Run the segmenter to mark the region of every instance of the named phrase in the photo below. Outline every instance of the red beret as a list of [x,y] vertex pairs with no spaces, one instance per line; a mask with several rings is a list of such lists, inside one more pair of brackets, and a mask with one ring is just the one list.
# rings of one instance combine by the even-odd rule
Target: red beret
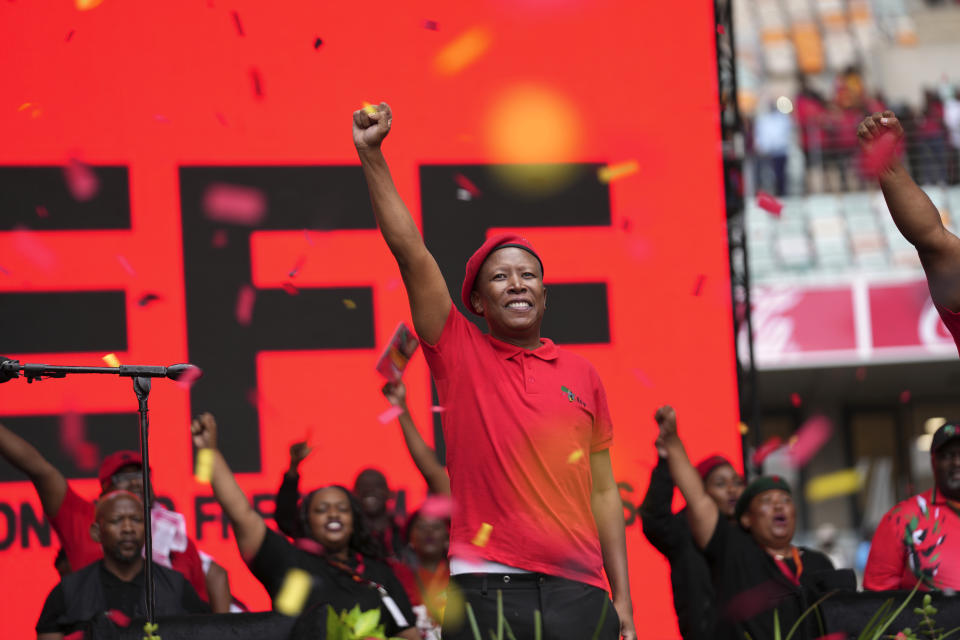
[[107,456],[102,462],[99,470],[98,477],[102,488],[105,488],[109,483],[111,477],[121,468],[128,465],[138,465],[142,467],[142,459],[140,453],[132,450],[121,450]]
[[700,461],[696,466],[696,468],[702,480],[706,480],[707,476],[715,469],[720,466],[726,465],[733,466],[726,458],[720,455],[714,455]]
[[482,315],[476,313],[471,303],[470,298],[476,279],[483,264],[489,255],[497,249],[509,246],[516,247],[524,250],[536,257],[541,267],[541,276],[543,272],[543,266],[542,261],[530,242],[523,237],[516,234],[506,233],[489,237],[478,250],[471,256],[466,265],[465,276],[462,288],[462,301],[467,310],[476,315]]

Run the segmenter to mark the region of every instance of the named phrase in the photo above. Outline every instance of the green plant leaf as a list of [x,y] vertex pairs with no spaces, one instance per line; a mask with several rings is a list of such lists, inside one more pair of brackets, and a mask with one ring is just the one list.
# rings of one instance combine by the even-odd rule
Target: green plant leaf
[[[796,631],[798,630],[801,623],[810,613],[817,610],[818,605],[837,592],[833,591],[826,594],[820,598],[804,611],[802,615],[798,618],[787,633],[786,640],[790,640]],[[778,622],[775,631],[776,640],[779,640],[779,625]],[[775,618],[775,622],[777,622],[777,610],[774,611]]]
[[882,634],[893,622],[906,607],[919,588],[921,582],[917,582],[913,589],[904,601],[894,612],[890,614],[885,623],[880,626],[873,635],[871,640],[879,640]]
[[856,640],[866,640],[871,637],[874,631],[875,627],[879,626],[880,622],[879,622],[886,614],[889,609],[892,608],[894,600],[891,598],[884,602],[867,623]]
[[503,621],[504,623],[503,606],[502,591],[498,589],[497,594],[497,632],[494,640],[503,640]]
[[778,610],[774,608],[774,640],[781,640],[781,634],[778,614]]
[[609,606],[609,600],[605,598],[599,621],[591,638],[591,640],[598,640],[603,627]]
[[354,635],[361,639],[369,637],[374,631],[379,624],[380,616],[380,608],[369,610],[360,614],[352,629]]
[[540,610],[534,610],[534,640],[542,640],[542,619]]
[[473,612],[472,607],[469,602],[465,603],[465,608],[467,615],[471,628],[475,640],[483,640],[482,636],[479,630],[476,619]]

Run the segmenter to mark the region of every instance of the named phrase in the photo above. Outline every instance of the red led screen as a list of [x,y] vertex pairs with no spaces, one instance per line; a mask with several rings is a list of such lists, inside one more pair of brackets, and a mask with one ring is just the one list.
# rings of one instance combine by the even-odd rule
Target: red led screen
[[[155,3],[108,1],[82,12],[66,1],[42,6],[17,0],[0,4],[0,38],[6,52],[0,91],[0,353],[27,362],[97,365],[111,351],[124,363],[162,364],[195,361],[207,374],[190,392],[159,379],[151,395],[151,457],[156,491],[182,512],[199,546],[228,568],[234,593],[255,610],[270,606],[263,590],[244,567],[208,488],[194,483],[188,425],[191,413],[211,409],[220,417],[223,448],[257,507],[269,513],[293,442],[309,434],[315,450],[304,464],[302,488],[351,480],[366,465],[381,467],[412,510],[426,493],[395,424],[381,425],[376,416],[387,407],[374,366],[382,346],[409,312],[396,266],[375,228],[351,139],[350,114],[365,101],[387,100],[395,110],[394,129],[384,147],[398,186],[455,292],[470,252],[498,228],[521,229],[543,255],[551,298],[544,333],[592,360],[605,382],[615,426],[614,469],[623,494],[636,618],[646,637],[676,637],[666,563],[644,540],[636,514],[655,458],[653,412],[662,402],[676,405],[693,459],[716,451],[740,459],[720,157],[712,3],[640,3],[623,0],[493,0],[483,3],[415,2],[359,6],[343,3],[196,0]],[[128,379],[77,376],[30,385],[19,379],[0,386],[0,420],[35,443],[83,496],[96,496],[95,466],[63,446],[57,430],[65,411],[84,417],[87,439],[101,453],[136,445],[136,403]],[[58,581],[52,563],[57,547],[31,483],[0,461],[0,591],[7,637],[29,637],[47,592]],[[214,183],[252,186],[265,199],[266,217],[254,228],[218,223],[203,215],[205,189]],[[406,371],[413,415],[429,443],[434,431],[429,375],[419,353]],[[100,187],[87,202],[70,197],[63,176],[71,158],[90,165]],[[608,183],[597,180],[598,167],[634,161],[637,170]],[[237,323],[236,300],[246,286],[253,292],[250,323]],[[560,163],[516,171],[509,164]]]

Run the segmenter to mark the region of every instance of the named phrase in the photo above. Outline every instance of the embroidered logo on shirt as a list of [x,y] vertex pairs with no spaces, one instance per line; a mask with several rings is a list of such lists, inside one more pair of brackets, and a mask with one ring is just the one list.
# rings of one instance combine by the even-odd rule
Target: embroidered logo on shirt
[[571,390],[565,386],[561,386],[561,390],[566,396],[569,402],[573,402],[575,401],[582,407],[586,408],[586,403],[577,395]]

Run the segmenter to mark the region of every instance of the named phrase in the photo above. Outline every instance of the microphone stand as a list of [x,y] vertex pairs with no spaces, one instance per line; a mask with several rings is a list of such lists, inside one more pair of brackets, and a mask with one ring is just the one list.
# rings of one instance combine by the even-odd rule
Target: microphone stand
[[152,537],[152,490],[149,469],[149,457],[148,434],[149,423],[148,412],[148,398],[152,384],[151,378],[169,378],[176,381],[195,366],[186,364],[177,364],[169,367],[138,365],[122,365],[118,367],[101,367],[55,366],[43,364],[21,364],[17,361],[0,356],[0,384],[23,375],[29,384],[47,378],[63,378],[67,375],[84,373],[116,375],[133,378],[133,386],[138,402],[140,450],[142,459],[142,471],[144,532],[146,617],[149,624],[155,623],[155,594],[153,578]]

